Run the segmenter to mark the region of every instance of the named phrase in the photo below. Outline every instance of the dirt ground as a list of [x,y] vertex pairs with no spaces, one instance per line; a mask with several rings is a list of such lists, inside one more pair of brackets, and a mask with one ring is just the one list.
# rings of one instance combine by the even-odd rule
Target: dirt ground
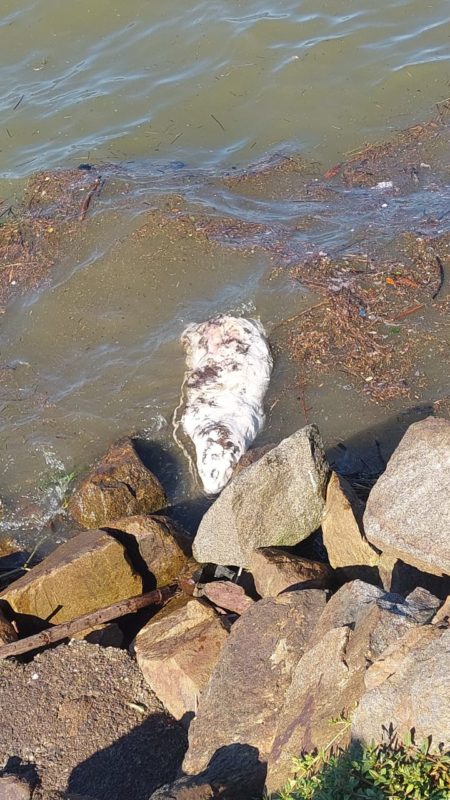
[[39,787],[34,796],[40,800],[58,790],[89,796],[97,800],[146,800],[157,787],[174,779],[186,748],[186,732],[167,713],[146,685],[136,664],[125,651],[112,648],[104,648],[84,642],[73,642],[41,653],[29,663],[0,661],[0,772],[24,773]]

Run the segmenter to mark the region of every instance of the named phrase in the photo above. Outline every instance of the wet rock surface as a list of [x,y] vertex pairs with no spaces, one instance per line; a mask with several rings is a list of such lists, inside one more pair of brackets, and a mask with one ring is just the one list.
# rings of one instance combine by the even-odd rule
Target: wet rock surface
[[104,456],[75,490],[70,499],[67,508],[71,517],[85,528],[97,528],[106,526],[113,521],[125,516],[140,514],[150,514],[164,507],[166,500],[164,491],[159,481],[144,465],[138,455],[131,439],[124,438],[112,446]]
[[41,653],[29,664],[0,661],[0,703],[2,710],[2,724],[0,728],[0,764],[4,766],[13,756],[23,762],[33,764],[44,792],[58,791],[90,796],[98,800],[122,800],[130,795],[130,786],[134,800],[148,800],[149,794],[160,785],[173,780],[185,748],[185,732],[165,712],[143,679],[137,666],[127,653],[114,649],[105,649],[80,641]]
[[193,553],[197,561],[244,567],[249,567],[252,551],[261,547],[276,545],[293,545],[304,539],[319,527],[324,506],[325,488],[329,470],[317,426],[311,425],[300,430],[282,442],[250,467],[244,470],[227,486],[202,519],[193,546]]
[[370,542],[385,553],[400,559],[427,572],[450,575],[450,541],[448,533],[450,524],[450,421],[430,417],[410,426],[390,460],[385,471],[370,493],[364,517],[365,532]]

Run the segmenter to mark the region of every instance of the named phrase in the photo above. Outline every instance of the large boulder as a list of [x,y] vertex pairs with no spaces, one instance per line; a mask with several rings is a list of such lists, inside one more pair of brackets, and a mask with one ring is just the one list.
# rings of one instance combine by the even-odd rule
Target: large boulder
[[137,660],[146,681],[168,711],[178,720],[186,719],[195,713],[199,696],[203,692],[207,685],[228,635],[219,618],[212,608],[196,600],[183,596],[172,601],[140,630],[134,642],[134,648]]
[[[142,592],[142,578],[134,569],[122,544],[103,530],[83,531],[54,550],[49,556],[0,594],[0,600],[9,605],[16,615],[30,615],[54,624],[71,620],[85,613],[104,607]],[[19,619],[20,628],[26,633],[26,620]]]
[[306,538],[320,526],[324,504],[325,492],[329,469],[319,431],[315,425],[308,425],[283,441],[254,464],[246,468],[230,482],[202,519],[193,546],[194,557],[201,563],[211,562],[216,564],[249,567],[253,550],[261,547],[294,545]]
[[258,601],[235,623],[214,670],[209,685],[200,699],[197,715],[191,724],[189,735],[189,748],[183,764],[184,771],[189,774],[197,774],[208,767],[208,775],[211,770],[211,761],[215,762],[215,778],[227,780],[232,773],[236,782],[247,788],[249,797],[252,790],[261,789],[264,778],[264,763],[270,751],[280,711],[293,671],[305,650],[315,623],[325,605],[325,592],[317,589],[308,589]]
[[292,773],[292,759],[304,751],[321,750],[337,737],[342,747],[350,742],[350,726],[336,727],[333,720],[342,716],[350,716],[364,691],[364,677],[367,669],[393,643],[399,640],[405,633],[431,620],[439,601],[428,596],[416,597],[409,602],[397,595],[383,593],[375,587],[356,581],[351,585],[344,586],[328,603],[310,641],[310,647],[294,670],[283,708],[279,712],[277,729],[268,763],[267,787],[272,792],[282,788]]
[[432,736],[432,746],[435,750],[441,743],[447,750],[450,746],[450,630],[428,625],[407,631],[401,639],[393,644],[367,671],[365,677],[365,691],[352,718],[352,736],[363,743],[383,740],[392,730],[401,740],[414,729],[415,738],[418,743]]
[[183,571],[191,555],[192,547],[192,538],[176,523],[166,516],[146,515],[136,515],[115,520],[108,525],[108,530],[117,532],[118,538],[123,540],[131,551],[137,547],[138,554],[154,577],[157,587],[169,584]]
[[280,548],[271,547],[255,550],[251,555],[250,568],[258,594],[264,597],[269,596],[273,597],[290,588],[300,589],[309,588],[328,588],[332,580],[332,569],[326,564],[301,557]]
[[124,438],[112,446],[105,455],[93,468],[74,491],[68,503],[67,510],[71,517],[86,528],[100,528],[121,517],[139,514],[150,514],[164,507],[166,503],[165,493],[159,481],[145,466],[139,457],[131,439]]
[[450,421],[431,417],[411,425],[388,463],[386,470],[374,486],[369,496],[364,517],[364,527],[367,538],[376,547],[386,553],[427,572],[450,575]]
[[[379,553],[369,544],[364,536],[362,522],[364,505],[346,480],[333,473],[327,486],[326,503],[322,522],[323,540],[332,567],[345,569],[351,567],[377,567],[379,560]],[[354,569],[352,577],[356,577]]]

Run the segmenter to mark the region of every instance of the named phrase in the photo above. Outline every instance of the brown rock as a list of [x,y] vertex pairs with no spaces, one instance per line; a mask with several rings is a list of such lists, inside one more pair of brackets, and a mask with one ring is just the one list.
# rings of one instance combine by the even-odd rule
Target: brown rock
[[370,492],[364,516],[364,526],[367,539],[380,550],[426,572],[438,575],[450,575],[450,539],[448,533],[450,526],[450,421],[430,417],[410,426],[388,463],[387,468]]
[[[155,578],[157,587],[169,584],[181,573],[190,558],[192,549],[192,539],[179,525],[166,516],[136,515],[115,520],[108,525],[108,530],[112,530],[127,534],[137,543],[139,553],[149,570]],[[127,538],[124,538],[124,544],[127,545]]]
[[260,447],[250,449],[243,454],[236,466],[233,472],[233,478],[240,474],[242,470],[255,463],[263,456],[275,447],[277,445],[270,443]]
[[311,649],[305,654],[293,673],[291,685],[287,692],[284,705],[280,710],[277,729],[269,759],[266,784],[270,793],[281,790],[292,775],[293,758],[298,756],[304,750],[312,750],[316,747],[326,746],[338,732],[337,726],[332,724],[332,719],[351,710],[362,689],[362,680],[346,663],[346,650],[351,633],[350,629],[346,627],[333,628]]
[[208,767],[208,775],[212,767],[211,760],[215,761],[215,777],[227,781],[232,773],[235,783],[241,783],[251,797],[250,789],[260,789],[264,778],[264,760],[270,752],[281,705],[290,682],[292,672],[304,652],[315,622],[325,603],[325,592],[315,589],[307,589],[257,601],[234,625],[206,690],[200,699],[197,717],[192,721],[189,733],[189,747],[182,769],[189,774],[197,774]]
[[134,644],[137,661],[148,684],[167,709],[177,720],[195,712],[199,695],[206,687],[228,635],[213,609],[194,599],[179,597],[172,601],[147,624],[137,635]]
[[32,791],[30,785],[25,781],[14,775],[5,775],[0,778],[0,800],[30,800]]
[[253,604],[254,600],[247,595],[243,587],[230,581],[214,581],[205,585],[200,591],[199,596],[203,596],[215,605],[222,609],[241,615],[247,611]]
[[17,614],[31,615],[55,623],[67,621],[86,613],[138,594],[142,593],[142,579],[134,570],[127,557],[123,545],[103,531],[94,530],[81,532],[55,550],[39,564],[21,578],[10,585],[0,596]]
[[441,743],[446,750],[450,745],[450,672],[448,668],[450,652],[450,630],[432,626],[424,626],[407,631],[400,640],[383,653],[382,657],[367,670],[365,681],[366,689],[352,718],[352,736],[363,743],[384,740],[391,727],[401,740],[414,729],[415,737],[418,742],[432,736],[432,747],[436,750]]
[[146,468],[137,454],[132,441],[128,438],[124,438],[112,446],[104,456],[75,490],[67,506],[68,513],[85,528],[100,528],[121,517],[154,512],[164,507],[166,500],[163,488],[156,477]]
[[298,556],[276,547],[269,548],[262,548],[253,552],[250,563],[250,570],[253,576],[257,592],[263,597],[274,597],[288,588],[302,589],[307,588],[326,588],[331,584],[332,572],[328,565]]
[[450,594],[444,602],[437,612],[432,620],[433,624],[439,624],[437,625],[445,624],[450,625]]
[[[270,791],[281,789],[292,773],[292,758],[302,752],[325,748],[339,731],[332,720],[342,715],[349,716],[364,691],[364,678],[367,668],[408,631],[421,628],[434,614],[429,597],[417,597],[411,603],[399,596],[385,593],[360,581],[354,581],[352,585],[343,586],[329,602],[311,638],[311,648],[305,654],[293,672],[291,684],[279,716],[277,730],[269,760],[267,784]],[[343,726],[339,745],[344,746],[350,742],[350,729]]]
[[11,642],[16,641],[18,637],[16,630],[6,617],[0,606],[0,645],[7,644]]
[[323,540],[331,566],[337,568],[364,566],[374,567],[378,565],[379,553],[369,544],[364,536],[362,522],[364,506],[348,482],[333,473],[327,487],[326,504],[322,522]]
[[319,619],[311,637],[310,646],[317,645],[330,630],[344,626],[354,627],[356,622],[364,616],[369,605],[381,598],[384,594],[382,590],[377,587],[360,580],[356,580],[345,584],[331,597]]

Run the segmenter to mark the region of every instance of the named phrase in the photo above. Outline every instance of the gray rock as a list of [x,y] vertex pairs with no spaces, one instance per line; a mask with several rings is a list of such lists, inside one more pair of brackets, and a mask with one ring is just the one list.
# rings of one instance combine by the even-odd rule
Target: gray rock
[[364,516],[365,533],[369,541],[382,551],[422,570],[438,575],[450,575],[450,421],[431,417],[411,425],[390,460],[385,471],[370,493]]
[[244,470],[228,485],[203,518],[193,545],[193,554],[198,562],[250,567],[251,553],[257,548],[271,546],[292,546],[306,538],[320,526],[324,504],[324,498],[329,469],[319,431],[315,425],[309,425],[289,437],[255,463]]
[[264,775],[263,763],[270,751],[281,707],[294,669],[304,652],[316,620],[325,605],[325,592],[315,589],[281,594],[276,598],[266,598],[256,603],[236,622],[224,647],[207,689],[200,699],[197,717],[192,721],[189,733],[189,748],[183,764],[184,771],[189,774],[197,774],[208,767],[209,776],[214,763],[214,776],[216,780],[223,778],[227,781],[232,773],[235,782],[253,788]]
[[390,727],[402,740],[413,728],[418,742],[431,736],[434,750],[442,743],[445,749],[450,746],[450,672],[448,668],[450,657],[450,630],[428,625],[410,630],[396,643],[383,653],[382,657],[369,668],[365,677],[366,692],[362,696],[352,719],[352,737],[362,742],[381,741],[388,735]]

